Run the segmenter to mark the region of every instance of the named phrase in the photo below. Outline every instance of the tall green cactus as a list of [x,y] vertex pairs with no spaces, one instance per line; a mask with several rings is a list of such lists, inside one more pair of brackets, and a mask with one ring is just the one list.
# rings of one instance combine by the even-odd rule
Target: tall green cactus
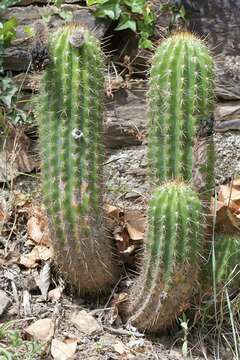
[[[149,162],[151,173],[156,180],[164,181],[178,178],[187,181],[192,180],[193,156],[193,145],[199,129],[207,122],[213,112],[214,96],[213,60],[208,50],[202,41],[192,34],[183,32],[174,35],[163,41],[157,49],[153,59],[150,74],[150,80],[148,96],[149,100]],[[209,160],[211,163],[206,168],[206,162],[201,171],[207,170],[208,183],[212,181],[213,176],[209,176],[209,169],[213,174],[213,163],[210,155]]]
[[198,277],[201,246],[203,233],[203,225],[202,207],[198,196],[189,186],[182,183],[173,182],[164,184],[155,191],[150,202],[149,211],[149,219],[148,232],[145,250],[141,272],[139,277],[131,290],[129,302],[123,310],[126,316],[133,325],[142,330],[146,330],[150,332],[161,331],[170,326],[177,316],[189,306],[189,299],[193,293],[193,289]]
[[60,29],[49,38],[49,53],[50,61],[43,78],[39,100],[39,108],[40,144],[42,160],[42,184],[45,204],[48,212],[58,264],[69,282],[81,293],[92,293],[105,288],[112,284],[117,274],[117,268],[112,255],[111,240],[105,228],[106,224],[103,220],[102,201],[102,175],[103,153],[102,130],[104,77],[103,72],[103,55],[98,42],[90,32],[77,24],[73,23]]

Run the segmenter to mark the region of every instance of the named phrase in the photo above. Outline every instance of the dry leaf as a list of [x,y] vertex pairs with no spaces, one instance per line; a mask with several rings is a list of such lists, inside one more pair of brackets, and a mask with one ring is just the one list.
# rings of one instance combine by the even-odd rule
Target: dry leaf
[[77,347],[77,340],[72,339],[68,339],[64,341],[64,342],[57,339],[53,339],[51,345],[51,354],[54,360],[66,360],[71,359],[74,354],[75,354]]
[[129,234],[131,239],[134,240],[141,240],[143,239],[146,225],[146,219],[141,212],[137,211],[130,211],[126,212],[124,217]]
[[117,341],[113,346],[114,351],[120,354],[120,355],[124,355],[122,354],[126,353],[127,350],[125,346],[121,341]]
[[114,220],[119,220],[120,215],[121,211],[118,207],[107,204],[103,204],[105,205],[103,206],[106,213],[108,217]]
[[33,338],[39,341],[48,341],[53,337],[54,333],[54,324],[53,320],[49,318],[44,318],[46,319],[40,319],[33,323],[25,329],[25,333],[26,333],[28,337]]
[[24,290],[23,293],[23,298],[22,303],[24,311],[24,315],[27,317],[32,315],[31,302],[31,296],[28,290]]
[[50,285],[50,262],[46,262],[42,268],[39,274],[37,272],[34,277],[36,283],[39,288],[44,299],[47,299],[48,290]]
[[136,247],[134,246],[136,245],[130,245],[127,249],[123,251],[124,254],[128,254],[128,255],[132,254]]
[[29,237],[36,243],[40,245],[44,245],[49,246],[51,245],[51,241],[49,232],[48,225],[47,217],[44,211],[43,207],[38,206],[40,207],[35,206],[32,211],[32,215],[29,219],[27,225],[27,229]]
[[7,129],[7,137],[0,139],[2,152],[1,150],[0,155],[0,182],[10,181],[16,177],[19,172],[31,172],[36,166],[35,162],[33,158],[29,152],[30,141],[24,133],[24,128],[19,127],[15,127],[11,124],[7,123],[6,125]]
[[61,297],[63,289],[60,287],[56,287],[58,288],[53,289],[48,292],[48,299],[54,302],[58,301]]
[[130,239],[135,241],[139,240],[143,240],[144,234],[145,233],[138,230],[134,227],[134,225],[129,224],[131,223],[126,223],[126,227],[130,237]]
[[35,246],[32,251],[28,254],[24,254],[20,256],[19,264],[20,264],[28,268],[33,268],[37,266],[38,265],[38,261],[43,260],[47,261],[53,257],[53,250],[50,246],[50,248],[43,246],[38,245],[40,246]]
[[[240,228],[240,188],[239,183],[240,185],[240,179],[238,178],[229,184],[225,185],[221,185],[219,188],[217,205],[216,210],[216,220],[217,230],[223,232],[231,234],[236,233]],[[212,211],[214,215],[214,209],[215,201],[213,198],[212,205]]]

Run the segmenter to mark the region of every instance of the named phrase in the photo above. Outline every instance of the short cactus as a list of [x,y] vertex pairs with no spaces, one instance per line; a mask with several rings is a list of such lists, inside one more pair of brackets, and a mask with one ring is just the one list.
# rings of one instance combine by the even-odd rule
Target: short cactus
[[201,246],[202,242],[204,223],[203,225],[202,207],[197,194],[186,184],[173,182],[175,183],[167,183],[156,189],[150,202],[149,211],[149,223],[142,269],[139,277],[131,290],[129,301],[123,311],[131,323],[139,329],[151,332],[162,331],[169,327],[180,313],[189,306],[189,301],[193,293],[193,289],[198,277]]
[[[163,41],[157,49],[153,59],[150,74],[150,80],[148,96],[149,100],[149,137],[148,141],[149,151],[149,164],[151,173],[158,182],[175,179],[192,180],[193,158],[193,145],[197,135],[206,124],[210,121],[213,110],[214,100],[214,83],[213,60],[204,42],[192,34],[183,32],[174,35]],[[211,161],[210,169],[213,173],[213,163],[210,155],[209,161]],[[204,164],[202,171],[210,168]],[[214,176],[209,176],[209,171],[207,175],[211,182]],[[207,185],[212,188],[212,183]]]
[[90,32],[75,23],[64,26],[49,38],[49,55],[50,61],[43,78],[39,99],[39,110],[40,144],[42,160],[42,184],[44,199],[50,222],[50,228],[52,232],[57,261],[61,269],[66,275],[67,280],[81,293],[92,293],[106,288],[113,283],[117,272],[117,268],[112,255],[111,240],[103,222],[102,199],[102,173],[103,153],[102,130],[104,77],[103,72],[103,55],[98,42]]

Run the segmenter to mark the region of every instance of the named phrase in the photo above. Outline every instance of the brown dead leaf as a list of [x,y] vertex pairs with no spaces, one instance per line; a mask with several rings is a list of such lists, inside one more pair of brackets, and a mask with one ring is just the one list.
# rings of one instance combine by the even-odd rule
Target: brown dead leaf
[[24,127],[15,127],[11,124],[7,123],[7,130],[0,140],[1,149],[0,156],[0,182],[10,181],[16,177],[20,172],[31,172],[36,166],[35,162],[29,151],[30,141],[24,133]]
[[29,219],[27,223],[27,228],[28,234],[31,240],[40,245],[44,245],[49,246],[51,245],[51,241],[49,231],[47,217],[43,207],[41,206],[34,206],[32,210],[32,215]]
[[113,346],[113,350],[121,355],[125,354],[127,352],[127,348],[125,346],[122,342],[123,341],[118,340]]
[[134,225],[135,224],[132,224],[128,222],[127,221],[126,226],[127,230],[129,234],[131,240],[136,241],[143,240],[144,234],[144,232],[138,230]]
[[134,240],[143,240],[145,230],[146,226],[146,219],[141,212],[137,211],[129,211],[125,213],[125,217],[124,217],[129,234],[131,239]]
[[114,220],[119,221],[120,215],[121,211],[122,212],[118,207],[107,204],[103,204],[105,205],[103,207],[107,215],[107,217],[108,217]]
[[220,186],[220,190],[218,195],[219,201],[223,202],[224,204],[229,205],[229,203],[235,202],[236,201],[240,201],[240,190],[235,188],[234,185],[229,184],[227,185],[222,185]]
[[68,360],[72,358],[76,351],[77,347],[77,340],[73,339],[67,339],[63,341],[61,341],[57,339],[53,339],[51,345],[51,354],[54,360]]
[[61,296],[63,289],[60,287],[56,287],[58,288],[53,289],[48,292],[48,299],[52,301],[53,302],[57,302],[61,297]]
[[36,283],[39,288],[44,299],[47,299],[48,291],[50,284],[50,262],[47,261],[43,266],[39,273],[36,271],[34,275],[34,278]]
[[28,339],[34,338],[35,339],[39,341],[48,341],[53,337],[54,333],[54,324],[53,320],[49,318],[44,318],[46,319],[40,319],[33,323],[25,329],[25,333],[26,333]]
[[[217,230],[223,232],[231,234],[235,233],[240,230],[240,179],[238,178],[233,181],[233,182],[226,185],[221,185],[219,189],[216,210],[216,220]],[[216,200],[212,199],[212,205],[211,205],[213,216],[214,212],[215,201]]]
[[28,268],[33,268],[37,266],[39,261],[41,260],[45,260],[46,261],[53,258],[53,249],[52,247],[48,247],[39,245],[37,246],[35,246],[29,254],[22,254],[20,257],[19,264],[20,264]]

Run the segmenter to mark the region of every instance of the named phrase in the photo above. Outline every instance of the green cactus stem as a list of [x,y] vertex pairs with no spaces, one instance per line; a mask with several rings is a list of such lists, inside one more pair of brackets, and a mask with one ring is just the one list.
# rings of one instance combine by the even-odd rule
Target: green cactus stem
[[207,263],[203,269],[202,283],[204,288],[212,289],[214,282],[219,289],[228,283],[230,288],[239,288],[240,284],[240,235],[215,234],[214,245],[211,250],[211,255],[208,259]]
[[[182,32],[174,35],[163,41],[157,49],[152,61],[152,65],[150,73],[150,80],[148,96],[149,102],[149,164],[151,173],[155,181],[162,182],[168,180],[179,179],[188,181],[192,180],[193,160],[193,146],[196,138],[200,131],[202,136],[209,136],[208,126],[212,126],[211,116],[213,111],[214,99],[214,70],[213,59],[203,41],[191,34],[186,32]],[[209,159],[211,164],[206,165],[206,159],[204,159],[204,167],[200,166],[200,171],[205,171],[207,168],[207,178],[206,182],[212,182],[206,185],[212,187],[213,176],[209,175],[209,168],[212,174],[213,172],[212,154]]]
[[57,261],[68,282],[76,288],[81,294],[92,293],[104,289],[113,284],[116,278],[117,268],[112,252],[111,239],[106,229],[102,207],[102,167],[104,156],[102,133],[104,74],[103,55],[98,42],[90,32],[79,25],[74,23],[65,26],[52,35],[49,40],[49,52],[50,62],[46,69],[42,83],[39,100],[39,108],[40,144],[42,160],[42,185],[45,205],[49,216],[50,228],[52,232]]
[[128,301],[123,311],[127,319],[140,330],[151,332],[160,332],[171,326],[179,314],[189,307],[189,301],[194,291],[194,287],[197,282],[199,270],[199,254],[201,247],[204,226],[202,212],[202,207],[197,194],[186,184],[173,182],[175,183],[167,183],[163,185],[155,191],[150,202],[149,211],[149,223],[142,268],[139,277],[132,287]]

